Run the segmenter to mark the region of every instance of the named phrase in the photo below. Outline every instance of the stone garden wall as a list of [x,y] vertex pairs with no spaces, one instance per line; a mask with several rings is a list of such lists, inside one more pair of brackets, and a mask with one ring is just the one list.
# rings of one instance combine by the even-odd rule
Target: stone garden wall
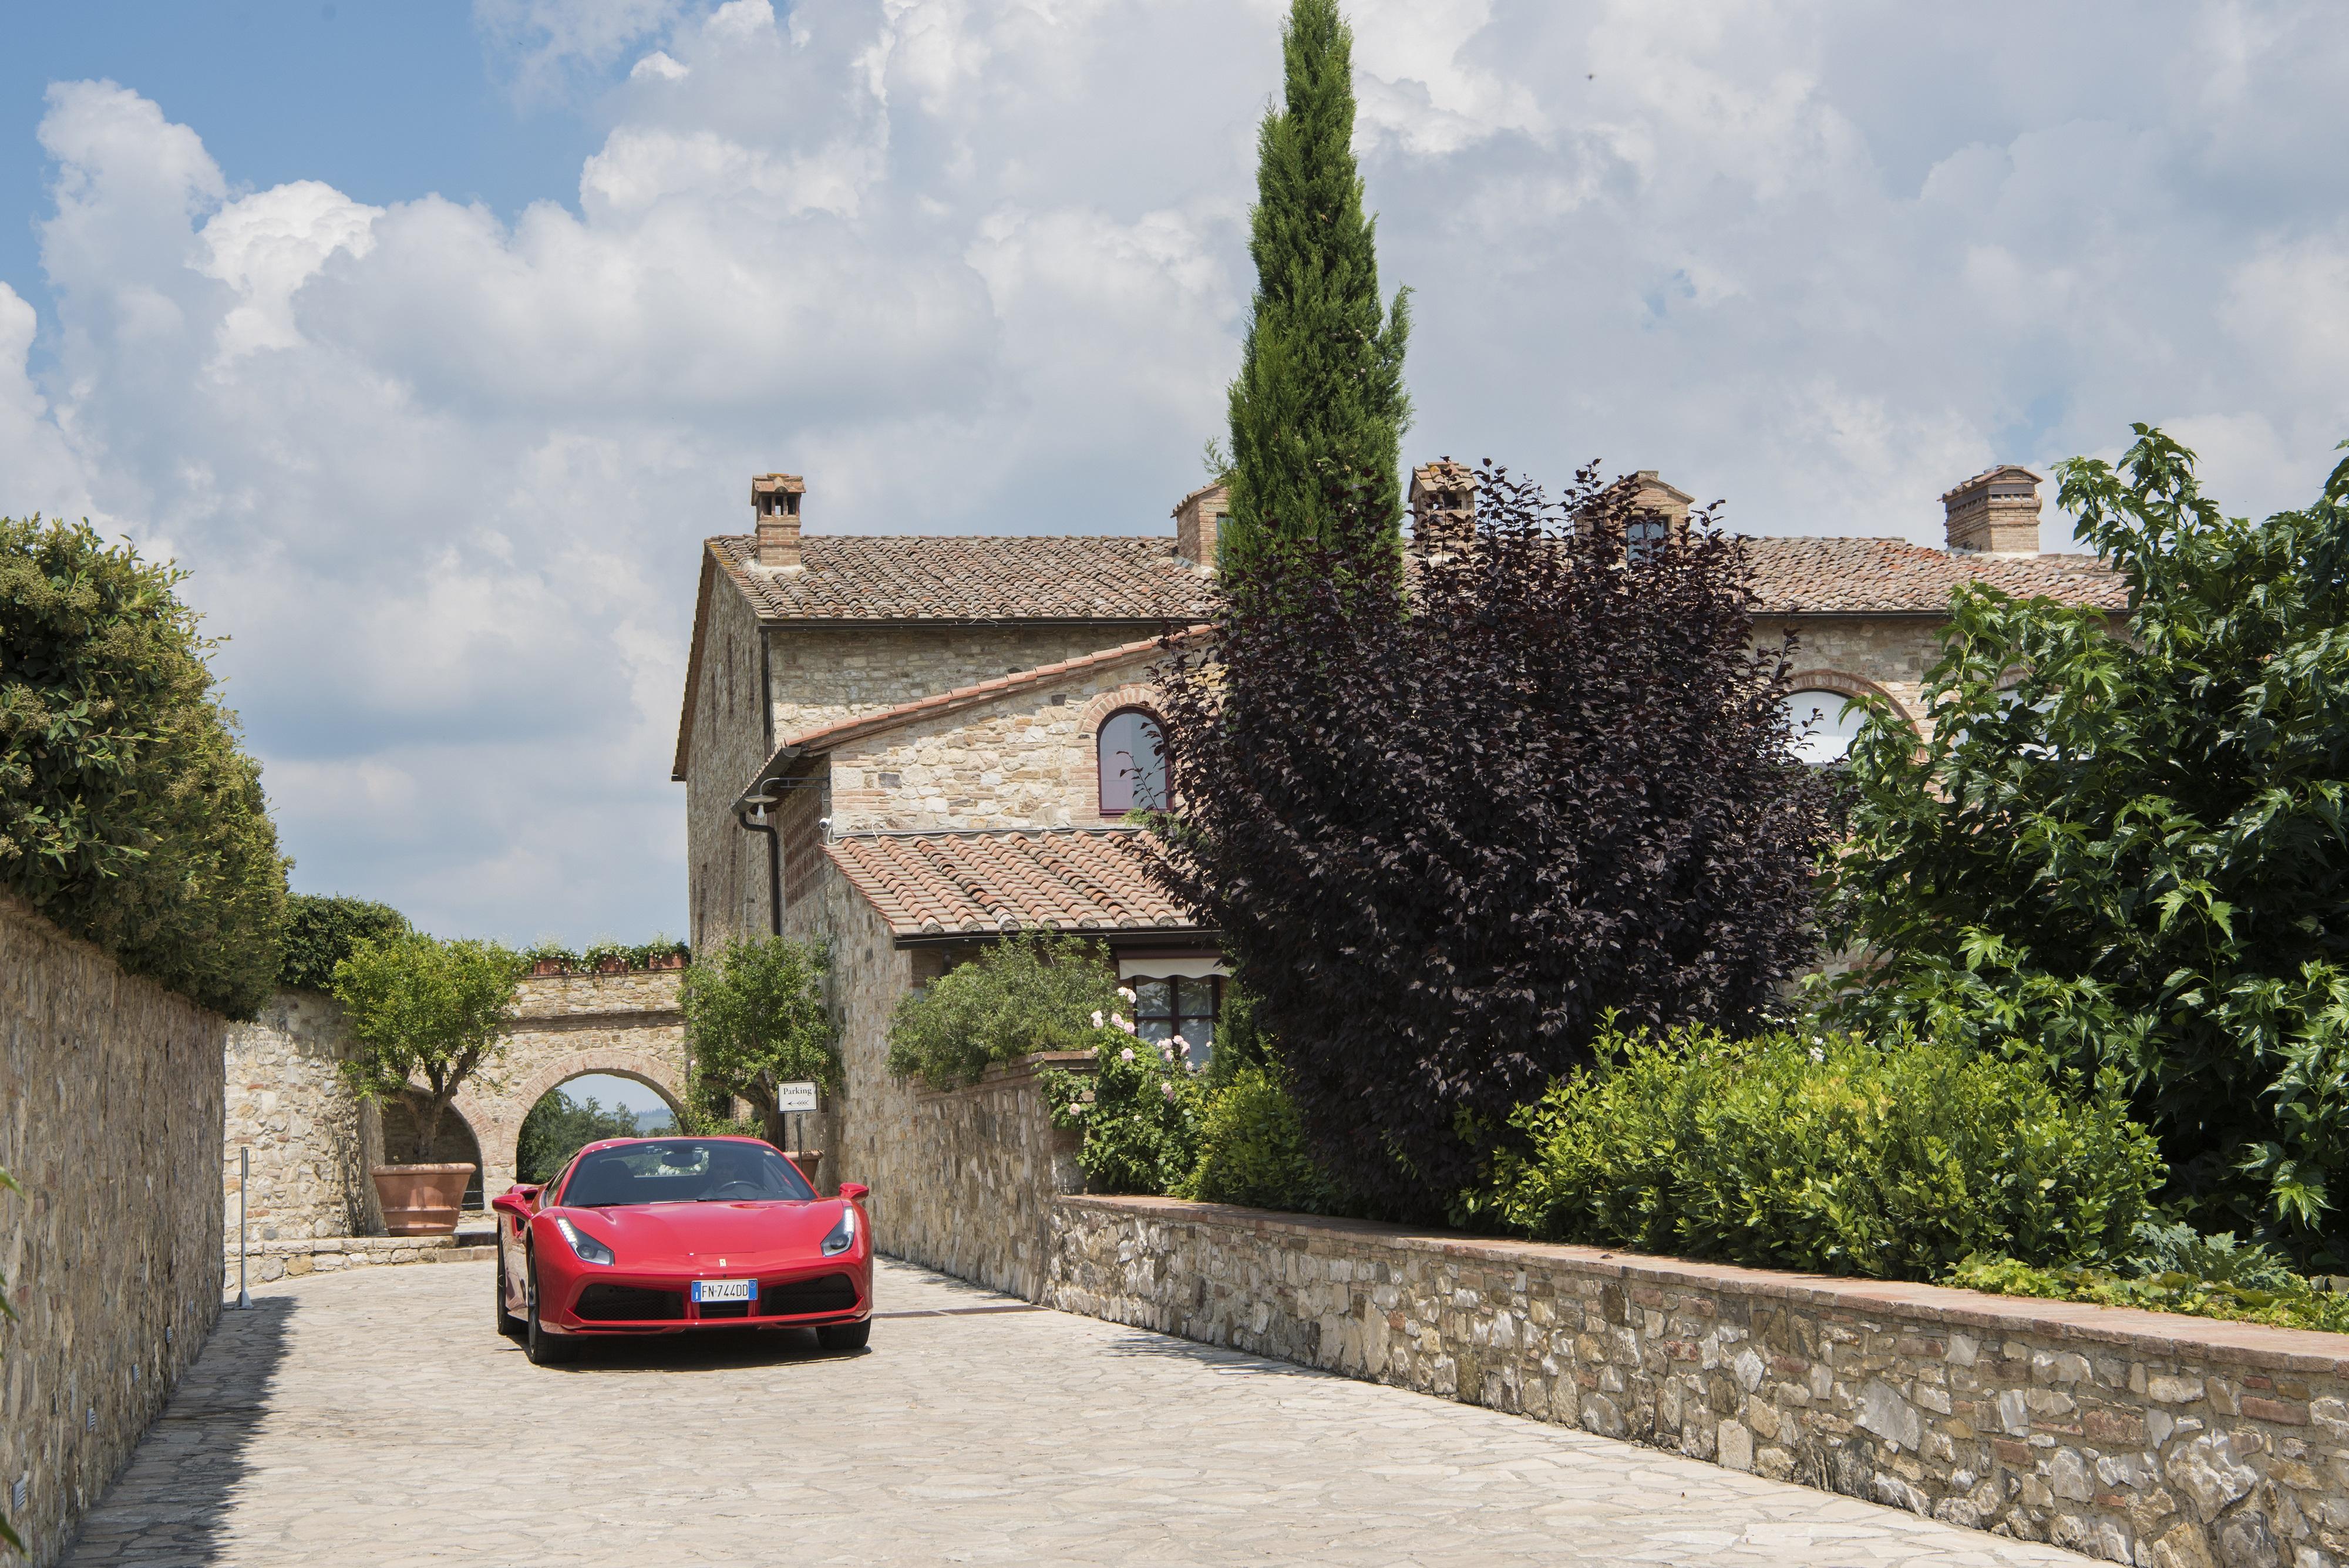
[[254,1245],[320,1238],[379,1235],[384,1229],[368,1168],[381,1159],[379,1120],[351,1091],[341,1071],[349,1046],[339,1007],[327,996],[307,992],[279,993],[255,1022],[232,1025],[227,1039],[223,1185],[226,1202],[224,1248],[233,1254],[242,1153],[250,1153],[251,1179],[243,1191],[251,1238]]
[[879,1251],[1034,1300],[1048,1279],[1053,1199],[1084,1185],[1074,1161],[1077,1137],[1051,1128],[1038,1086],[1042,1068],[1082,1064],[1081,1055],[1044,1055],[992,1066],[978,1085],[939,1093],[887,1072],[887,1025],[896,1001],[919,978],[936,976],[937,952],[899,950],[873,907],[833,873],[826,887],[827,926],[833,951],[833,1002],[840,1020],[844,1085],[828,1098],[826,1149],[818,1185],[828,1192],[842,1179],[863,1182],[873,1189],[865,1202]]
[[1045,1304],[1589,1430],[2145,1568],[2332,1568],[2349,1562],[2349,1337],[2150,1313],[1690,1263],[1570,1247],[1483,1240],[1156,1199],[1062,1197],[1054,1203]]
[[222,1191],[217,1174],[222,1145],[225,1021],[147,981],[129,978],[95,947],[67,937],[21,902],[0,894],[0,1161],[25,1190],[0,1196],[0,1271],[18,1320],[0,1324],[0,1501],[40,1564],[54,1562],[84,1510],[95,1503],[202,1345],[221,1307]]

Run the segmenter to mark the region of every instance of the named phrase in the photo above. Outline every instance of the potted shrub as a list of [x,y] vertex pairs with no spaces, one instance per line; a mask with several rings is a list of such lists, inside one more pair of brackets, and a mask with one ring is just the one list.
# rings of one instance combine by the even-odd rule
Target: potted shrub
[[471,1164],[436,1163],[430,1159],[442,1116],[461,1086],[502,1055],[521,975],[528,964],[521,956],[494,942],[468,940],[443,941],[419,933],[359,943],[335,969],[335,994],[345,1007],[357,1048],[344,1068],[359,1096],[369,1101],[407,1095],[415,1107],[414,1132],[408,1147],[386,1152],[395,1162],[372,1168],[388,1230],[396,1234],[443,1234],[454,1230]]
[[583,955],[585,966],[596,974],[610,974],[625,972],[630,968],[627,950],[616,941],[604,940],[591,945]]

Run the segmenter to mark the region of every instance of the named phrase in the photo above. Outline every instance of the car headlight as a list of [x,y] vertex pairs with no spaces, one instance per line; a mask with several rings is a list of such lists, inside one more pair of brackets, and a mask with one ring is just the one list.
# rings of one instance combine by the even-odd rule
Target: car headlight
[[581,1261],[590,1263],[609,1266],[616,1262],[616,1254],[610,1247],[581,1231],[567,1219],[557,1217],[554,1223],[574,1252]]
[[821,1251],[823,1256],[829,1257],[846,1251],[854,1244],[857,1231],[856,1217],[857,1211],[854,1206],[844,1204],[838,1222],[823,1241]]

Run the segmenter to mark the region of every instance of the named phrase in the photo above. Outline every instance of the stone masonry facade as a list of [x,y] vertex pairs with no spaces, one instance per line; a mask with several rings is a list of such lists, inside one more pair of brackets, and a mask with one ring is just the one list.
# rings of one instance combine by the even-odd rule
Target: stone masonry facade
[[[321,993],[298,992],[277,994],[255,1022],[232,1025],[227,1038],[223,1188],[227,1225],[223,1247],[233,1250],[240,1195],[253,1241],[261,1243],[382,1233],[383,1224],[368,1168],[382,1158],[378,1117],[352,1091],[342,1068],[349,1054],[349,1039],[338,1004]],[[241,1157],[250,1157],[250,1184],[240,1189]]]
[[2329,1568],[2349,1562],[2349,1342],[2334,1335],[1943,1289],[1779,1273],[1150,1199],[1056,1198],[1045,1304],[1623,1438],[2140,1568]]
[[222,1192],[215,1175],[222,1145],[224,1020],[147,981],[129,977],[95,947],[69,937],[16,898],[0,893],[0,1161],[24,1190],[0,1194],[0,1274],[17,1319],[0,1323],[0,1501],[38,1565],[55,1562],[84,1511],[94,1505],[202,1346],[221,1308]]

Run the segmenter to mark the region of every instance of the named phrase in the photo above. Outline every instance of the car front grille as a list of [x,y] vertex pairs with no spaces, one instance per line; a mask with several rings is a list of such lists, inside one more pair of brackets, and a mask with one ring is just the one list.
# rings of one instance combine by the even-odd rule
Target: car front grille
[[854,1310],[858,1302],[854,1280],[846,1273],[835,1273],[813,1279],[761,1282],[757,1309],[761,1316],[789,1316]]
[[684,1299],[681,1292],[605,1282],[592,1283],[581,1293],[574,1314],[583,1321],[618,1322],[676,1320],[684,1318]]

